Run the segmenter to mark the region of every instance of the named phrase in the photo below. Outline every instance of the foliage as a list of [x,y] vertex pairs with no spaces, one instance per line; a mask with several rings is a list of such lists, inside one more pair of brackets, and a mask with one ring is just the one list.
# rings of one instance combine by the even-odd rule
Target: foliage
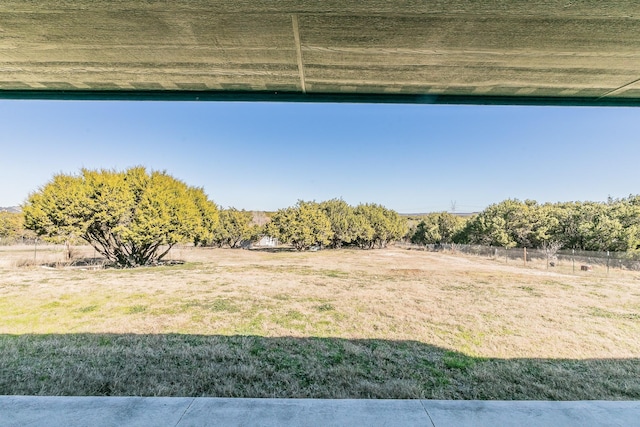
[[[58,174],[39,191],[31,195],[24,208],[24,227],[52,240],[68,243],[83,238],[115,263],[125,266],[143,265],[160,260],[175,243],[191,239],[196,245],[240,246],[243,241],[257,239],[260,230],[303,251],[313,245],[337,248],[354,244],[362,248],[386,247],[390,242],[404,238],[418,244],[466,243],[505,247],[549,248],[557,246],[562,248],[596,251],[626,251],[632,254],[640,252],[640,194],[601,203],[592,202],[538,203],[532,200],[508,199],[490,206],[468,219],[444,212],[406,219],[399,216],[396,212],[378,204],[363,204],[353,207],[341,199],[333,199],[319,203],[299,201],[295,206],[262,215],[259,228],[252,213],[231,208],[220,213],[201,188],[190,187],[164,173],[155,172],[148,174],[144,168],[133,168],[124,172],[83,170],[78,176]],[[8,240],[25,234],[19,221],[20,215],[2,212],[0,216],[0,238]]]
[[160,261],[176,243],[205,238],[206,230],[217,223],[217,207],[207,198],[202,189],[190,187],[163,172],[148,172],[142,167],[134,167],[123,172],[104,170],[96,171],[83,169],[79,175],[58,174],[40,190],[32,194],[23,208],[26,227],[37,232],[41,236],[69,241],[75,237],[81,237],[108,259],[120,266],[131,267],[151,264]]
[[[362,247],[367,247],[372,248],[376,245],[380,248],[386,247],[389,242],[402,238],[406,232],[406,221],[398,215],[395,211],[388,209],[381,205],[373,204],[360,204],[354,209],[355,215],[362,217],[360,224],[363,228],[359,231],[365,232],[356,237]],[[365,224],[368,224],[372,228],[372,233],[370,233]]]
[[412,243],[421,244],[436,244],[455,243],[459,234],[463,230],[466,220],[459,216],[445,212],[433,213],[422,217],[421,220],[411,234],[410,238]]
[[363,248],[371,249],[375,247],[384,248],[390,242],[402,238],[406,232],[406,221],[394,211],[377,204],[361,204],[354,208],[349,205],[341,199],[333,199],[320,203],[299,201],[296,206],[280,210],[273,215],[271,221],[265,228],[266,233],[277,238],[281,241],[290,243],[298,250],[306,249],[312,245],[329,245],[334,248],[355,244]]
[[306,202],[299,200],[296,206],[278,210],[272,217],[270,222],[265,227],[267,234],[280,240],[280,241],[292,244],[296,250],[304,250],[313,245],[326,245],[331,242],[333,235],[331,224],[327,216],[318,203],[314,202]]
[[355,217],[354,222],[354,238],[353,242],[361,248],[366,249],[372,249],[374,242],[375,230],[366,215],[362,211],[362,209],[358,210],[354,209],[354,213]]
[[256,240],[258,235],[258,227],[252,224],[253,214],[244,210],[239,211],[231,206],[230,208],[220,211],[218,226],[213,234],[212,243],[219,247],[228,246],[231,248],[238,248],[243,241]]
[[606,203],[586,202],[547,203],[542,205],[530,200],[522,202],[514,199],[510,199],[491,205],[469,221],[462,232],[466,242],[488,245],[508,247],[527,247],[544,248],[555,242],[566,248],[594,251],[622,251],[635,252],[640,251],[640,196],[630,196],[622,199],[609,199]]
[[204,244],[213,240],[215,231],[219,223],[219,214],[217,206],[208,199],[202,188],[188,188],[189,196],[194,202],[200,214],[200,219],[193,233],[193,239],[194,245]]
[[331,246],[334,248],[339,248],[344,245],[348,245],[355,241],[358,237],[359,232],[362,233],[362,228],[359,223],[358,218],[355,214],[354,208],[341,199],[333,199],[320,203],[320,205],[330,222],[332,231]]
[[19,213],[5,212],[0,212],[0,240],[4,241],[8,241],[13,240],[18,238],[22,235],[23,225],[23,215]]

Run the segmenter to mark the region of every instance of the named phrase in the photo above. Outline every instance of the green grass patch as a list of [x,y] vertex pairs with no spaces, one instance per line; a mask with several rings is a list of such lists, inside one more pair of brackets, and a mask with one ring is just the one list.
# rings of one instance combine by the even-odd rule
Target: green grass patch
[[337,270],[320,270],[324,276],[334,278],[347,278],[349,277],[349,273],[343,271]]
[[283,313],[280,312],[272,313],[269,320],[275,324],[288,329],[296,331],[302,331],[306,330],[307,326],[310,322],[308,316],[296,310],[288,310]]
[[78,309],[78,312],[85,313],[89,313],[95,311],[99,308],[97,305],[92,305],[88,306],[82,307]]
[[335,308],[332,304],[328,303],[325,303],[315,306],[315,309],[320,312],[334,311],[335,309]]
[[264,314],[260,313],[252,314],[254,313],[245,313],[244,320],[239,323],[238,326],[232,329],[225,330],[229,333],[233,333],[230,331],[236,331],[241,335],[264,335],[264,324],[266,319]]
[[148,307],[144,305],[133,305],[135,306],[126,307],[124,311],[125,311],[126,314],[138,314],[146,312]]
[[476,362],[476,359],[465,355],[460,353],[452,352],[446,352],[443,359],[443,362],[446,368],[464,371],[474,366]]
[[211,311],[218,312],[236,313],[240,311],[239,307],[228,299],[217,299],[210,303],[209,308]]
[[230,299],[226,298],[216,298],[212,300],[194,300],[182,303],[180,312],[189,312],[193,311],[204,312],[216,312],[237,313],[241,311],[240,307]]
[[64,305],[59,301],[53,301],[42,305],[41,308],[46,310],[47,309],[56,309],[61,307]]
[[640,313],[634,313],[636,312],[629,313],[625,313],[615,312],[607,310],[597,307],[590,307],[590,315],[596,317],[604,318],[609,319],[636,320],[640,320]]
[[530,295],[534,297],[538,297],[542,296],[542,295],[539,290],[539,289],[536,288],[531,286],[518,286],[518,289],[520,289]]

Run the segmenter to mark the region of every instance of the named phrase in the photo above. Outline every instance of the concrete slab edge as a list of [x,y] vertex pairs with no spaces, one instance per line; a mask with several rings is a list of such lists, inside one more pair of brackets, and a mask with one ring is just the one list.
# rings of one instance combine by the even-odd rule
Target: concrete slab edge
[[408,426],[444,427],[525,426],[640,426],[640,401],[587,401],[565,402],[531,401],[454,401],[432,400],[376,400],[284,399],[149,397],[65,397],[35,396],[0,396],[0,426],[157,426],[161,427],[216,426]]

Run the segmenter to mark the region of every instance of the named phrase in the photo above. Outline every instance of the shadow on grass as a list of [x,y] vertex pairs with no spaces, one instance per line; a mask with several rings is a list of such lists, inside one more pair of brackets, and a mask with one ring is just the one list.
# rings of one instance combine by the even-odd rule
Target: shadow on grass
[[288,253],[301,252],[294,249],[296,248],[290,247],[253,247],[249,250],[258,252],[275,253]]
[[419,342],[357,339],[236,336],[97,334],[68,334],[64,335],[0,335],[0,395],[90,395],[269,397],[304,398],[402,398],[535,400],[640,399],[640,359],[563,360],[559,359],[487,359],[475,358]]

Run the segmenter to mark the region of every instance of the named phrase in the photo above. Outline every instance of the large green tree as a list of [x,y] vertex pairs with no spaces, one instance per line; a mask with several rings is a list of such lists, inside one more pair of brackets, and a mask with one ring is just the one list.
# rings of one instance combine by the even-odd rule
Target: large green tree
[[606,202],[578,202],[548,203],[541,205],[529,200],[522,202],[510,199],[491,205],[470,220],[462,233],[468,242],[497,246],[546,248],[552,244],[566,248],[594,251],[617,251],[640,252],[640,195],[621,199],[610,199]]
[[313,245],[326,245],[330,243],[333,235],[331,224],[325,213],[321,208],[319,204],[315,202],[298,201],[296,206],[278,210],[272,217],[270,222],[265,227],[266,233],[273,237],[277,237],[280,241],[292,244],[296,250],[304,250]]
[[232,207],[220,211],[219,219],[219,223],[213,234],[212,243],[220,247],[227,246],[231,248],[236,248],[240,247],[243,241],[249,241],[257,239],[259,231],[259,226],[252,224],[253,216],[252,212],[244,211]]
[[534,236],[534,218],[538,203],[529,200],[524,202],[514,199],[508,199],[499,203],[491,205],[468,222],[465,233],[470,243],[507,247],[531,247]]
[[217,206],[209,200],[202,188],[190,187],[188,190],[189,196],[194,202],[200,214],[200,219],[193,233],[193,241],[196,246],[200,244],[205,244],[213,239],[216,228],[219,223],[219,212]]
[[630,195],[628,198],[622,199],[616,202],[612,208],[614,217],[621,223],[622,227],[621,238],[624,242],[624,246],[629,253],[636,253],[640,252],[640,195]]
[[416,227],[411,237],[412,243],[423,244],[434,244],[453,243],[454,239],[463,228],[466,221],[464,218],[447,212],[433,213],[423,216],[421,220]]
[[355,215],[361,217],[361,223],[363,226],[363,230],[367,230],[366,223],[370,226],[373,232],[370,236],[359,235],[360,246],[372,248],[377,245],[380,249],[386,247],[388,243],[400,239],[406,234],[407,228],[407,222],[396,212],[381,205],[375,204],[360,204],[354,209]]
[[97,170],[83,169],[79,175],[58,174],[37,192],[31,194],[23,207],[25,226],[41,236],[69,240],[79,237],[92,245],[97,251],[120,267],[131,267],[153,264],[161,260],[176,243],[201,239],[203,231],[217,224],[217,207],[207,198],[202,189],[191,187],[163,172],[148,172],[142,167],[134,167],[125,171]]
[[19,238],[21,236],[23,228],[23,215],[19,213],[11,212],[4,212],[0,212],[0,242],[4,243],[5,242],[12,241]]
[[332,231],[331,246],[334,248],[339,248],[343,245],[348,245],[357,240],[359,228],[358,219],[354,212],[354,208],[341,199],[332,199],[319,204],[326,215],[330,222]]

